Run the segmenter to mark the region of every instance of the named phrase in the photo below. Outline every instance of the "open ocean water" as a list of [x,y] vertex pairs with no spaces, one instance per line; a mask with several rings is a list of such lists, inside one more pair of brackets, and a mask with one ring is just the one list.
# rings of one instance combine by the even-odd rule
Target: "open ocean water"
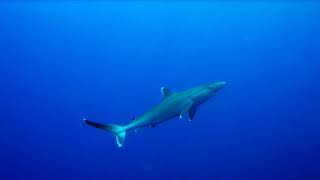
[[[240,180],[253,179],[320,179],[320,43],[320,2],[258,1],[238,1],[218,2],[176,1],[78,2],[74,1],[60,2],[0,2],[0,123],[0,180],[46,179],[91,180],[135,179],[140,180],[158,179],[179,180],[216,179]],[[194,120],[190,122],[186,119],[174,119],[152,128],[141,128],[138,133],[128,132],[123,148],[118,148],[112,135],[85,125],[82,119],[88,118],[98,122],[124,124],[160,102],[162,98],[160,87],[165,86],[175,92],[214,81],[227,81],[226,86],[208,102],[199,108]]]

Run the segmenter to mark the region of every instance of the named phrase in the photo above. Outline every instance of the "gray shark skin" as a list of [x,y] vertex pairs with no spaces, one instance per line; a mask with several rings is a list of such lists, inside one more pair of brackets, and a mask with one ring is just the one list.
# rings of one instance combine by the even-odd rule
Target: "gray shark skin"
[[132,120],[127,124],[122,126],[114,124],[104,124],[93,122],[87,119],[84,119],[85,123],[96,128],[98,128],[111,133],[116,137],[118,147],[122,147],[127,131],[133,129],[137,129],[143,127],[154,127],[158,124],[176,117],[182,118],[186,116],[188,117],[190,122],[194,118],[197,108],[200,105],[206,101],[224,87],[226,83],[224,82],[216,82],[214,83],[208,84],[194,87],[180,92],[171,92],[167,87],[162,87],[161,90],[163,97],[162,101],[157,105],[148,111]]

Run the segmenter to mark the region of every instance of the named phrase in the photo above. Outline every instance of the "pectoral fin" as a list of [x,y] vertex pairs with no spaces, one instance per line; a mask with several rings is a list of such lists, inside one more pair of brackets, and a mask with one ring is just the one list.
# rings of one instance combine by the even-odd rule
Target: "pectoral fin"
[[194,105],[189,109],[188,113],[189,119],[189,121],[193,120],[194,117],[196,113],[196,106]]
[[156,124],[150,124],[149,127],[152,128],[156,127]]
[[182,109],[180,114],[180,118],[183,118],[184,115],[187,114],[191,107],[192,107],[194,103],[192,100],[188,100],[183,104]]
[[140,128],[135,128],[137,129],[134,129],[135,134],[137,134]]

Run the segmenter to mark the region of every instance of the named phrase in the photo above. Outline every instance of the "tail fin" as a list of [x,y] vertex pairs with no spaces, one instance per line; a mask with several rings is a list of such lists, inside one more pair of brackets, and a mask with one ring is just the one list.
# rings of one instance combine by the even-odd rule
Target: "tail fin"
[[86,119],[84,119],[85,123],[96,128],[104,130],[111,133],[115,136],[116,136],[117,143],[118,147],[122,147],[126,135],[126,131],[124,127],[119,125],[111,124],[103,124],[90,121]]

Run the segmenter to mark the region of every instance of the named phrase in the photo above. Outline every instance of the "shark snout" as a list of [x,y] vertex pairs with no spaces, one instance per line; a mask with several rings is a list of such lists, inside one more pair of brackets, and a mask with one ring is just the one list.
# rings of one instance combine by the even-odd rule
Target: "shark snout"
[[216,82],[210,85],[209,88],[212,89],[213,92],[216,92],[223,88],[226,84],[226,82],[224,81],[218,81],[220,82]]
[[226,84],[226,82],[224,81],[220,81],[222,82],[217,82],[216,85],[215,85],[217,90],[219,90],[225,86]]
[[220,84],[220,86],[224,87],[226,84],[226,82],[225,81],[221,81]]

